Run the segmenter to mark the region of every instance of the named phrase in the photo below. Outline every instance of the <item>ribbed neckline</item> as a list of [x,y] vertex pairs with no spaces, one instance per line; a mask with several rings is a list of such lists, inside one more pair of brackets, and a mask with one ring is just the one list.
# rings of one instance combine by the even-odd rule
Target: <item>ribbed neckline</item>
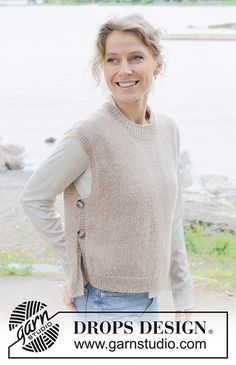
[[126,128],[128,132],[136,138],[139,139],[147,140],[149,139],[153,139],[157,133],[156,123],[155,119],[154,114],[149,105],[147,105],[147,111],[149,115],[149,123],[147,124],[138,124],[132,121],[124,115],[122,111],[118,108],[112,96],[112,94],[110,94],[107,98],[106,102],[105,103],[105,107],[109,111],[113,118]]

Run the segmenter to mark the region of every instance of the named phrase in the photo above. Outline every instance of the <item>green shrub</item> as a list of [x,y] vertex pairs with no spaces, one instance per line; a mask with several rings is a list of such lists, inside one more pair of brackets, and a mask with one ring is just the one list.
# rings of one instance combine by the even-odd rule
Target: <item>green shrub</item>
[[222,236],[217,236],[212,239],[211,244],[211,248],[210,253],[214,255],[221,256],[225,256],[236,257],[236,241],[234,237],[229,235],[224,236],[220,235]]
[[185,239],[187,250],[191,253],[199,255],[208,255],[221,257],[225,257],[236,258],[236,239],[233,235],[228,233],[224,234],[216,235],[212,237],[208,237],[205,231],[205,227],[198,223],[192,226],[186,230],[185,235]]
[[206,238],[204,235],[204,227],[197,222],[195,225],[191,226],[191,228],[187,229],[185,233],[185,240],[187,249],[191,252],[197,254],[203,254],[205,249],[206,243]]

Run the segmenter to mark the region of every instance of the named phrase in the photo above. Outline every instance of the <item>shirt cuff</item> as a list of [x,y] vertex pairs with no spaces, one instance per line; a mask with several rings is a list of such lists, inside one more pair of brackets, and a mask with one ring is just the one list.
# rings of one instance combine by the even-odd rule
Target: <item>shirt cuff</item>
[[173,301],[174,301],[175,310],[185,310],[193,308],[195,305],[195,292],[193,287],[191,287],[187,289],[182,291],[176,292],[172,292]]

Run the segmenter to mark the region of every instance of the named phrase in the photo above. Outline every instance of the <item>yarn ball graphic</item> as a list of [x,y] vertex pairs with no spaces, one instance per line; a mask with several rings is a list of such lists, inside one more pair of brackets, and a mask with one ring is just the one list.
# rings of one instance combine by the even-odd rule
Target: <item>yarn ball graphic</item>
[[[38,312],[45,308],[47,305],[38,301],[29,301],[19,304],[12,312],[9,322],[9,329],[10,331],[14,329],[22,324],[33,316]],[[21,347],[25,350],[32,352],[41,352],[46,350],[52,346],[56,341],[59,334],[59,324],[54,324],[49,327],[31,341]]]

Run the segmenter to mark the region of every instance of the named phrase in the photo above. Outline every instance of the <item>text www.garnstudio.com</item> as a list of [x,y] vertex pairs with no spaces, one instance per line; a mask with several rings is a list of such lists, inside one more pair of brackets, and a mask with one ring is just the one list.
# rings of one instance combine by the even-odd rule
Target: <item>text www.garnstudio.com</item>
[[80,341],[74,341],[75,347],[77,349],[95,349],[108,350],[111,352],[118,350],[122,350],[149,349],[147,350],[154,349],[160,349],[158,350],[165,349],[206,349],[206,341],[181,341],[178,343],[175,342],[177,341],[167,340],[167,338],[163,338],[157,341],[145,339],[136,341],[137,340],[122,340],[114,341],[116,340],[104,341],[84,341],[86,340]]

